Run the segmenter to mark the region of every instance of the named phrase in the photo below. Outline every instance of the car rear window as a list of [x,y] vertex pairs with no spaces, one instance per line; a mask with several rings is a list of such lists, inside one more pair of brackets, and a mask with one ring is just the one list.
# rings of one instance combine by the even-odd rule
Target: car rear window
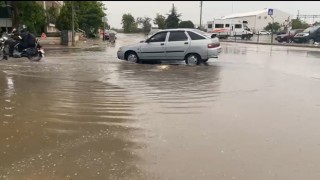
[[191,39],[194,40],[196,40],[207,39],[193,32],[189,31],[187,32]]
[[177,32],[172,31],[171,33],[170,31],[169,41],[184,41],[188,40],[188,38],[185,33],[186,32],[180,31],[175,31]]

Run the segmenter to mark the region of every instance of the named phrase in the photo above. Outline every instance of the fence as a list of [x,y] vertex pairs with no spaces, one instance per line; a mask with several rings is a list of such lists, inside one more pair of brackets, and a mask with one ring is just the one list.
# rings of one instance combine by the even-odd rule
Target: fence
[[216,33],[219,38],[221,42],[248,42],[266,44],[283,44],[287,43],[289,44],[306,45],[306,46],[310,45],[312,46],[316,45],[316,47],[319,43],[320,42],[315,42],[313,38],[307,38],[300,36],[300,40],[296,42],[293,40],[295,35],[296,34],[292,34],[290,31],[287,33],[283,33],[265,34],[257,33],[253,34],[249,33],[239,33],[237,34],[236,32],[232,33]]

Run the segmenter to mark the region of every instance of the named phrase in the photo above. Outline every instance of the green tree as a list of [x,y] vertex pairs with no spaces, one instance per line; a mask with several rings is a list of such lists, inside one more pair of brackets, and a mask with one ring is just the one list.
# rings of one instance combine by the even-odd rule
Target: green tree
[[19,1],[11,1],[11,2],[13,13],[12,26],[14,27],[18,27],[18,26],[20,22],[19,18],[19,14],[18,5]]
[[58,9],[54,7],[50,7],[47,11],[46,14],[47,12],[47,22],[49,23],[56,24],[57,19],[59,15],[59,13]]
[[272,23],[268,23],[268,25],[263,29],[267,31],[272,31],[273,28],[273,32],[278,32],[278,31],[281,27],[279,23],[278,22],[274,22],[272,25]]
[[313,26],[319,26],[320,24],[320,22],[316,21],[317,22],[313,23]]
[[179,24],[179,28],[194,28],[195,27],[192,21],[188,20],[189,21],[181,21]]
[[166,28],[178,28],[180,19],[178,18],[182,15],[181,14],[177,14],[177,10],[174,5],[173,3],[172,8],[170,11],[170,14],[167,14],[168,16],[166,20]]
[[19,1],[18,5],[17,3],[17,8],[19,12],[19,22],[25,24],[30,32],[35,33],[41,33],[45,25],[45,21],[46,15],[45,17],[45,12],[42,6],[40,5],[35,1]]
[[301,21],[298,17],[297,19],[292,19],[291,24],[292,29],[305,29],[309,27],[309,25],[305,22]]
[[74,7],[74,29],[76,30],[79,28],[85,31],[85,32],[89,37],[97,33],[99,28],[103,27],[102,17],[107,16],[104,12],[106,9],[101,1],[64,1],[64,5],[61,10],[60,13],[59,18],[58,16],[56,26],[60,31],[63,30],[71,30],[72,28],[72,4],[70,3],[73,3]]
[[135,21],[134,17],[129,13],[127,14],[123,14],[122,19],[122,27],[124,31],[124,33],[129,33],[136,32],[137,30],[137,23]]
[[[71,12],[72,7],[71,3],[74,3],[71,1],[64,1],[64,4],[60,11],[60,13],[57,19],[56,26],[60,31],[65,30],[71,30],[72,28],[72,10]],[[78,19],[75,12],[74,14],[74,29],[78,29]]]
[[[75,1],[75,13],[76,11],[79,27],[79,28],[83,30],[88,34],[95,34],[97,33],[99,28],[103,27],[103,24],[102,17],[106,16],[106,13],[104,12],[106,9],[101,1]],[[108,25],[105,26],[108,27]]]
[[150,32],[151,28],[151,22],[150,24],[151,18],[147,17],[141,18],[143,17],[138,17],[137,19],[137,23],[141,25],[142,25],[142,30],[145,34],[146,33]]
[[165,29],[166,21],[166,20],[165,16],[158,14],[157,13],[156,17],[153,22],[154,24],[158,25],[158,28],[161,29]]

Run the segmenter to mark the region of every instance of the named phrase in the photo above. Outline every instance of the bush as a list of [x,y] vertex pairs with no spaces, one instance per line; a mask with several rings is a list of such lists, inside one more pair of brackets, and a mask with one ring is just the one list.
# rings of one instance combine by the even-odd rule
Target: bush
[[188,20],[190,21],[181,21],[179,24],[179,28],[194,28],[195,27],[192,21]]

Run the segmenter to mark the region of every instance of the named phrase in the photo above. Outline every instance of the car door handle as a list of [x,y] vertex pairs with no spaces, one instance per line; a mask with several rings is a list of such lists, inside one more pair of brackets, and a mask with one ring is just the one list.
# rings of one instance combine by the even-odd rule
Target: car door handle
[[186,44],[188,44],[188,42],[183,43]]
[[164,45],[164,43],[159,44],[162,45]]

